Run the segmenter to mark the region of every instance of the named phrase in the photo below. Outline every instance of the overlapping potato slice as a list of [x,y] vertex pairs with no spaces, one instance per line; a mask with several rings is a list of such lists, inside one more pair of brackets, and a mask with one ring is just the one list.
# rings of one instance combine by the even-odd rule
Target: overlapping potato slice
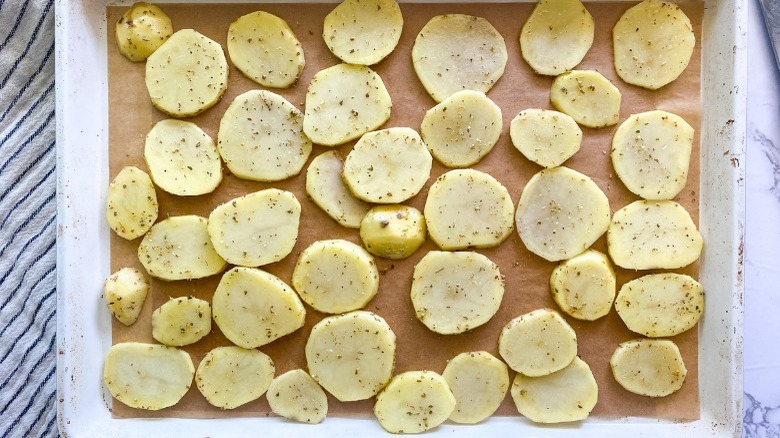
[[423,28],[418,35],[412,49],[412,60],[415,71],[423,86],[435,101],[440,102],[456,92],[466,89],[487,93],[502,75],[508,58],[505,42],[500,33],[484,18],[461,14],[447,14],[433,17]]
[[182,346],[195,343],[211,332],[211,308],[207,301],[190,296],[171,299],[153,312],[151,321],[152,329],[152,336],[160,343],[170,346]]
[[611,357],[610,364],[614,378],[625,389],[636,394],[653,397],[663,397],[675,392],[681,388],[687,375],[687,371],[678,347],[671,340],[653,339],[635,339],[620,344]]
[[396,345],[396,336],[384,319],[373,313],[365,311],[356,311],[324,318],[313,327],[306,344],[305,351],[308,368],[311,375],[320,385],[340,401],[353,401],[367,399],[377,394],[391,379],[394,366]]
[[595,26],[593,18],[584,6],[579,0],[540,0],[521,30],[520,39],[521,55],[538,74],[554,76],[565,72],[574,68],[581,62],[593,43]]
[[117,22],[115,28],[115,36],[120,53],[133,62],[144,61],[172,35],[173,31],[172,23],[169,17],[157,6],[141,2],[132,5]]
[[241,348],[235,346],[215,347],[203,357],[196,371],[195,380],[198,389],[210,404],[223,409],[233,409],[259,398],[265,393],[274,378],[275,368],[274,364],[270,357],[258,350]]
[[538,109],[527,109],[519,113],[512,121],[510,127],[510,134],[513,144],[527,159],[546,168],[556,167],[562,164],[577,152],[580,148],[582,137],[582,131],[572,117],[557,111]]
[[228,263],[216,252],[207,231],[207,219],[194,215],[185,216],[173,216],[155,224],[139,245],[137,252],[140,262],[151,276],[165,281],[182,280],[189,280],[207,277],[221,272]]
[[497,265],[484,255],[470,251],[456,252],[431,251],[420,260],[415,267],[411,287],[411,299],[417,318],[432,331],[442,334],[451,334],[462,333],[484,324],[492,318],[498,310],[504,293],[503,278]]
[[618,124],[622,94],[610,81],[598,72],[587,70],[573,70],[556,77],[552,84],[550,96],[551,102],[556,109],[570,116],[581,125],[592,128],[600,128]]
[[703,245],[703,240],[691,217],[684,207],[673,201],[635,201],[616,212],[611,221],[607,235],[609,254],[616,265],[628,269],[676,269],[689,265],[699,258]]
[[344,0],[325,17],[324,22],[323,39],[332,53],[346,63],[364,65],[371,65],[379,62],[391,53],[398,43],[403,27],[403,17],[398,3],[394,0]]
[[681,117],[665,111],[655,110],[632,115],[618,127],[613,138],[611,157],[615,172],[629,190],[643,198],[651,200],[673,199],[683,189],[686,183],[694,135],[694,129]]
[[548,309],[538,309],[517,317],[512,320],[503,328],[499,337],[499,353],[510,368],[529,377],[535,377],[547,375],[560,370],[570,364],[577,354],[577,337],[575,332],[563,318],[555,311]]
[[360,224],[360,236],[364,245],[369,252],[377,256],[392,259],[402,259],[410,256],[423,244],[426,238],[426,227],[423,215],[420,211],[413,207],[402,205],[382,205],[373,208],[365,215]]
[[292,420],[313,424],[322,422],[326,417],[328,409],[327,395],[312,377],[305,371],[301,369],[294,369],[274,378],[269,387],[267,397],[269,405],[273,413]]
[[615,298],[616,288],[616,275],[606,255],[594,250],[589,250],[558,265],[553,271],[550,281],[552,296],[562,311],[575,318],[583,320],[592,321],[607,315]]
[[318,72],[312,79],[307,91],[303,127],[305,133],[315,143],[327,146],[335,146],[345,143],[379,127],[387,121],[390,116],[392,104],[390,96],[380,76],[368,67],[349,64],[338,64]]
[[489,353],[484,351],[478,351],[459,354],[449,361],[442,374],[455,398],[456,402],[455,408],[449,418],[456,423],[469,424],[476,424],[492,415],[496,411],[503,400],[509,388],[509,377],[506,365]]
[[148,174],[136,167],[129,166],[123,168],[109,185],[107,196],[106,219],[110,228],[121,237],[128,240],[132,240],[142,236],[150,230],[158,216],[158,203],[154,186]]
[[374,412],[381,426],[390,433],[420,433],[434,428],[446,421],[456,406],[456,401],[445,379],[440,375],[432,371],[410,371],[394,376],[387,387],[378,394],[374,408]]
[[514,205],[506,188],[497,180],[487,173],[472,169],[451,170],[439,177],[430,187],[424,210],[424,215],[430,236],[439,247],[446,250],[465,249],[470,247],[487,248],[498,246],[509,236],[513,227],[512,217]]
[[219,153],[232,173],[239,178],[260,181],[279,181],[298,174],[305,164],[312,150],[312,142],[303,132],[304,115],[293,105],[281,96],[266,90],[250,90],[236,97],[226,111],[220,122],[218,137]]
[[627,10],[613,28],[614,63],[618,75],[628,83],[655,90],[675,80],[687,67],[693,52],[696,38],[690,20],[675,3],[657,0],[646,0]]
[[137,268],[125,267],[111,274],[105,281],[103,291],[105,300],[109,309],[116,318],[125,325],[130,325],[134,323],[138,317],[145,301],[150,286],[149,282]]
[[394,127],[364,134],[347,156],[343,168],[343,178],[352,193],[358,198],[368,202],[388,204],[402,202],[416,195],[428,180],[432,164],[431,155],[417,132],[410,128],[402,127]]
[[153,105],[161,111],[173,117],[189,117],[199,114],[217,103],[227,88],[228,66],[222,48],[218,43],[191,29],[182,29],[173,34],[167,41],[148,57],[146,65],[145,83]]
[[302,303],[293,289],[275,276],[259,269],[236,267],[224,274],[214,293],[212,300],[212,312],[214,321],[225,336],[236,345],[246,348],[255,348],[265,345],[302,327],[306,313]]
[[348,228],[359,228],[363,219],[371,207],[366,203],[353,195],[342,179],[343,162],[337,150],[332,150],[321,154],[314,158],[307,169],[306,180],[306,190],[314,203],[341,225]]
[[232,23],[228,29],[227,46],[229,55],[235,67],[246,76],[264,87],[286,88],[296,82],[305,65],[305,60],[303,48],[293,31],[284,20],[272,14],[262,11],[257,11],[243,16]]
[[524,188],[519,201],[516,216],[517,229],[521,239],[529,251],[549,261],[565,260],[581,253],[592,245],[609,227],[610,209],[607,197],[589,177],[566,167],[556,167],[543,170],[533,176]]

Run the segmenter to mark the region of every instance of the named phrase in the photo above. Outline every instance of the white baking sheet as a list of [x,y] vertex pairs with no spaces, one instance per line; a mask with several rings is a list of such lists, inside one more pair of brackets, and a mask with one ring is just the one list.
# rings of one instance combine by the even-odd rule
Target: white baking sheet
[[[56,44],[58,215],[58,413],[60,431],[66,436],[147,436],[179,434],[186,436],[245,436],[249,431],[293,436],[316,433],[321,436],[385,434],[372,419],[331,418],[315,428],[275,418],[251,418],[208,420],[176,419],[112,419],[109,409],[112,400],[102,387],[102,359],[111,342],[110,320],[98,293],[109,270],[108,228],[104,224],[104,203],[108,170],[108,130],[105,8],[109,0],[58,0],[56,8]],[[742,247],[744,228],[744,159],[746,75],[746,7],[739,0],[707,1],[703,26],[702,75],[701,230],[708,245],[701,261],[701,280],[707,291],[707,309],[699,325],[700,420],[680,423],[641,418],[609,419],[592,418],[577,425],[541,427],[517,418],[493,418],[477,427],[444,424],[433,434],[467,434],[471,436],[493,436],[511,431],[520,435],[567,436],[575,434],[587,436],[738,436],[741,432],[742,368]]]

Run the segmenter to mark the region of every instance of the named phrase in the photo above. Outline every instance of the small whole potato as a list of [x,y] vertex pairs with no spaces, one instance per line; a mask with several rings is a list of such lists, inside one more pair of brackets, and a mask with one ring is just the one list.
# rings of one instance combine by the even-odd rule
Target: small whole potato
[[119,50],[125,57],[134,62],[144,61],[172,35],[173,29],[171,20],[159,7],[142,2],[138,2],[129,8],[116,23],[116,37]]
[[360,236],[367,250],[377,256],[392,259],[402,259],[410,256],[424,243],[426,236],[426,226],[422,213],[414,207],[402,205],[385,205],[371,208],[360,223]]

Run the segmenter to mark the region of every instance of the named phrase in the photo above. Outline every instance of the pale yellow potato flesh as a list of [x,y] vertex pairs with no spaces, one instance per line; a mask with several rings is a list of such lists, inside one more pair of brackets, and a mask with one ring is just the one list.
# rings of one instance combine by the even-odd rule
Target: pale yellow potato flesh
[[374,408],[374,412],[381,426],[387,431],[393,433],[420,433],[434,428],[446,421],[456,406],[456,401],[445,379],[440,375],[432,371],[410,371],[394,376],[387,387],[378,394]]
[[271,358],[261,351],[233,346],[215,348],[208,352],[199,363],[195,376],[195,380],[197,388],[210,404],[222,409],[233,409],[260,398],[270,386],[275,373],[275,367]]
[[578,123],[583,126],[593,128],[601,128],[618,124],[622,96],[619,90],[606,78],[598,72],[589,70],[573,70],[556,77],[553,81],[550,96],[551,103],[556,109],[570,116]]
[[360,224],[360,237],[367,251],[377,256],[392,259],[401,259],[409,257],[426,241],[426,227],[424,218],[421,212],[414,207],[403,205],[381,205],[373,208],[366,213]]
[[614,270],[607,256],[595,250],[588,250],[583,253],[561,263],[554,269],[550,279],[551,290],[553,298],[563,312],[575,318],[588,321],[592,321],[607,315],[612,307],[616,292],[616,278]]
[[395,0],[344,0],[326,16],[324,20],[323,39],[332,53],[346,63],[364,65],[371,65],[379,62],[391,53],[398,43],[402,30],[404,21],[399,5]]
[[582,131],[572,117],[558,111],[538,109],[529,109],[519,112],[510,124],[510,136],[514,147],[529,160],[543,167],[548,168],[559,166],[575,154],[580,148],[582,140]]
[[328,410],[327,395],[315,380],[305,371],[301,369],[294,369],[274,378],[268,389],[267,399],[272,412],[288,419],[300,422],[314,424],[322,422],[326,417]]
[[105,281],[103,290],[104,298],[109,309],[116,319],[128,326],[133,324],[137,319],[147,296],[150,285],[148,280],[138,269],[130,267],[125,267],[111,274]]
[[158,216],[158,201],[152,180],[147,173],[137,167],[129,166],[123,168],[110,183],[107,196],[106,219],[109,226],[116,234],[127,240],[132,240],[144,235],[151,229]]
[[164,345],[173,346],[183,346],[195,343],[211,332],[211,307],[207,301],[190,296],[171,299],[158,308],[153,312],[151,321],[153,338]]
[[652,397],[662,397],[672,394],[681,388],[684,383],[687,371],[678,347],[672,341],[663,339],[646,339],[642,338],[621,343],[611,357],[610,364],[614,378],[624,389],[637,394]]
[[498,408],[504,399],[509,388],[509,378],[507,366],[501,361],[489,353],[484,351],[460,353],[448,362],[442,374],[455,398],[456,402],[455,408],[449,418],[453,422],[464,424],[476,424],[491,416]]
[[323,153],[314,158],[309,165],[306,175],[306,191],[314,203],[339,224],[347,228],[360,228],[361,222],[371,207],[369,204],[355,197],[346,185],[341,177],[343,169],[343,161],[337,150],[332,150]]
[[502,330],[499,336],[499,353],[510,368],[517,372],[530,377],[544,376],[560,370],[570,364],[577,354],[577,338],[576,334],[569,324],[557,312],[550,309],[538,309],[517,317],[510,321]]
[[173,34],[173,27],[170,18],[157,6],[142,2],[134,3],[120,18],[115,25],[115,36],[120,53],[131,61],[136,62],[144,61]]

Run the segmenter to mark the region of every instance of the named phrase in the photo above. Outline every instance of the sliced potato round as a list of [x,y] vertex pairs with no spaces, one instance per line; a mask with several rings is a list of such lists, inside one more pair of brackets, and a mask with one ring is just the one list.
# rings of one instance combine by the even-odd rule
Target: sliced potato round
[[118,20],[115,27],[115,35],[120,53],[133,62],[144,61],[172,35],[173,31],[172,23],[169,17],[157,6],[141,2],[132,5]]
[[575,318],[588,321],[596,320],[608,314],[615,298],[616,288],[616,277],[613,268],[606,255],[594,250],[589,250],[560,264],[553,270],[550,281],[552,296],[563,312]]
[[487,248],[498,246],[509,236],[513,227],[512,217],[514,205],[506,188],[497,180],[487,173],[472,169],[451,170],[439,177],[430,187],[424,210],[424,215],[430,236],[439,247],[446,250],[465,249],[470,247]]
[[374,412],[381,426],[390,433],[420,433],[434,428],[446,421],[456,406],[456,401],[445,379],[440,375],[431,371],[408,371],[394,377],[383,391],[378,394],[374,408]]
[[296,82],[305,65],[303,48],[293,31],[284,20],[272,14],[261,11],[256,11],[239,18],[229,26],[227,40],[227,47],[231,60],[238,70],[246,76],[264,87],[286,88]]
[[264,90],[250,90],[236,97],[226,111],[220,122],[218,137],[219,153],[232,173],[239,178],[260,181],[279,181],[298,174],[305,164],[312,150],[312,142],[303,132],[303,114],[293,105],[280,95]]
[[125,267],[111,274],[105,281],[103,291],[107,306],[114,316],[125,325],[129,326],[135,322],[142,308],[150,287],[149,281],[137,268]]
[[129,166],[123,168],[110,184],[107,196],[106,219],[110,228],[121,237],[128,240],[132,240],[144,235],[151,229],[158,216],[158,203],[154,186],[148,174],[136,167]]
[[630,330],[649,337],[671,337],[684,332],[694,327],[698,321],[704,309],[704,294],[702,285],[689,276],[673,273],[647,275],[624,284],[621,288],[615,303],[615,308],[618,314]]
[[543,170],[533,176],[524,188],[519,201],[516,216],[517,229],[521,239],[528,250],[549,261],[558,261],[571,258],[581,253],[592,245],[609,228],[610,212],[608,198],[589,177],[566,167],[557,167]]
[[498,140],[502,130],[502,118],[501,109],[481,91],[463,90],[453,94],[426,112],[421,125],[421,136],[433,156],[447,167],[467,167],[476,163],[489,153]]
[[208,302],[191,296],[172,298],[152,313],[152,334],[155,340],[165,345],[172,346],[182,346],[195,343],[211,332],[211,309]]
[[686,183],[694,135],[694,129],[681,117],[665,111],[656,110],[632,115],[617,128],[612,143],[611,159],[617,175],[630,191],[645,199],[654,200],[672,199],[681,192]]
[[235,267],[224,274],[214,293],[212,300],[212,313],[214,321],[228,340],[243,348],[257,348],[295,331],[303,326],[306,312],[298,296],[293,289],[277,277],[262,270],[242,267]]
[[574,70],[555,77],[552,84],[550,96],[551,102],[556,109],[570,116],[581,125],[592,128],[600,128],[618,124],[621,101],[621,93],[610,81],[598,72],[587,70]]
[[431,155],[417,132],[410,128],[394,127],[364,134],[347,156],[343,168],[343,179],[353,194],[360,199],[369,202],[388,204],[402,202],[416,195],[428,180],[432,164]]
[[379,283],[379,275],[373,258],[363,248],[347,240],[335,239],[314,242],[301,253],[292,274],[292,285],[298,293],[302,300],[319,312],[328,313],[342,313],[362,308],[377,294]]
[[457,423],[468,424],[476,424],[491,416],[498,408],[505,397],[509,386],[509,377],[506,365],[489,353],[484,351],[461,353],[448,362],[442,374],[455,398],[456,405],[449,419]]
[[325,17],[324,22],[323,39],[332,53],[346,63],[364,65],[370,65],[378,63],[393,51],[400,38],[403,26],[403,17],[398,3],[394,0],[344,0]]
[[572,69],[580,63],[592,45],[594,38],[595,24],[593,18],[584,6],[579,0],[540,0],[522,28],[520,36],[520,44],[522,56],[538,74],[555,76]]
[[513,145],[529,160],[543,167],[548,168],[559,166],[571,157],[580,149],[582,138],[582,131],[572,117],[557,111],[538,109],[527,109],[519,113],[512,121],[510,127],[510,134]]
[[614,63],[618,75],[628,83],[655,90],[675,80],[687,67],[693,52],[696,38],[690,20],[675,3],[656,0],[646,0],[627,10],[613,28]]
[[104,381],[112,396],[129,407],[138,409],[157,410],[175,405],[187,392],[191,386],[195,369],[188,352],[171,347],[160,345],[130,342],[114,344],[108,351],[104,365]]
[[538,423],[556,423],[578,421],[586,418],[597,402],[598,396],[598,386],[588,364],[576,356],[569,365],[562,369],[549,375],[538,377],[530,377],[520,374],[516,374],[511,390],[512,397],[519,412],[531,420]]
[[270,357],[260,351],[232,346],[214,348],[203,357],[196,371],[195,380],[197,387],[209,403],[222,409],[233,409],[257,399],[263,395],[269,387],[275,374],[274,364]]
[[194,196],[210,193],[218,186],[222,179],[222,165],[218,151],[211,137],[194,123],[173,119],[164,119],[155,124],[146,137],[144,152],[144,157],[154,183],[168,193],[183,196]]
[[703,246],[703,240],[691,217],[684,207],[673,201],[635,201],[616,212],[613,217],[607,235],[609,254],[616,265],[628,269],[677,269],[688,265],[699,259]]
[[456,92],[466,89],[487,93],[503,74],[508,57],[505,42],[500,33],[484,18],[461,14],[447,14],[433,17],[422,29],[416,38],[412,51],[412,60],[415,71],[423,86],[435,101],[440,102]]
[[671,340],[651,339],[635,339],[620,344],[611,357],[610,364],[614,378],[625,389],[636,394],[653,397],[663,397],[675,392],[681,388],[687,375],[687,371],[678,347]]
[[328,409],[327,395],[312,377],[305,371],[301,369],[296,369],[287,372],[273,379],[268,389],[267,399],[272,412],[276,414],[292,420],[313,424],[320,423],[325,419]]
[[380,257],[392,259],[402,259],[410,256],[423,244],[426,238],[426,227],[423,215],[420,211],[413,207],[402,205],[383,205],[372,208],[363,218],[360,225],[360,237],[368,252]]
[[396,336],[384,319],[373,313],[365,311],[356,311],[324,318],[313,327],[305,348],[307,364],[311,376],[325,389],[340,401],[353,401],[367,399],[377,394],[391,379],[394,366],[396,345]]
[[271,188],[241,196],[216,207],[209,216],[208,233],[216,251],[230,263],[243,266],[255,267],[277,262],[287,256],[292,250],[297,240],[301,209],[300,204],[293,193],[282,190]]
[[547,375],[560,370],[569,365],[576,356],[577,350],[577,338],[576,334],[569,324],[555,311],[548,309],[538,309],[512,319],[502,330],[499,337],[499,353],[510,368],[529,377],[535,377]]
[[348,228],[359,228],[362,221],[371,206],[353,195],[342,179],[343,162],[337,150],[332,150],[321,154],[314,158],[307,169],[306,180],[306,190],[313,202],[317,205],[327,214],[341,225]]
[[442,334],[451,334],[462,333],[482,325],[491,319],[499,309],[504,293],[503,278],[497,265],[484,255],[474,252],[465,251],[457,252],[431,251],[420,260],[415,267],[411,287],[411,299],[417,318],[432,331]]
[[227,263],[217,252],[212,244],[207,231],[207,220],[203,217],[192,215],[172,216],[154,225],[139,245],[137,252],[140,261],[150,276],[166,281],[199,279],[220,273],[226,267]]
[[189,117],[199,114],[217,103],[227,88],[228,66],[223,50],[218,43],[191,29],[182,29],[173,34],[167,41],[148,57],[146,65],[145,83],[153,105],[161,111],[173,117]]
[[368,67],[349,64],[338,64],[318,72],[312,79],[307,91],[305,104],[304,131],[313,142],[326,146],[335,146],[345,143],[379,127],[389,119],[392,105],[390,96],[380,76]]

